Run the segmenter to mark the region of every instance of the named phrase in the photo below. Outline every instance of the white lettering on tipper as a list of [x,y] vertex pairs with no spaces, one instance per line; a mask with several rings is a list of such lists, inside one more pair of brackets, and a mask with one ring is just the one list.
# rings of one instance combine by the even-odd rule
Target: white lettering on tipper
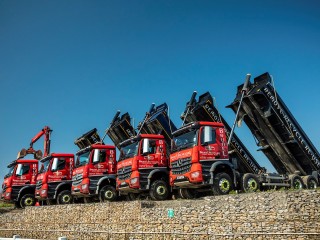
[[[250,166],[254,173],[258,173],[259,172],[259,168],[256,165],[250,158],[246,153],[246,152],[234,138],[232,138],[232,142],[231,140],[232,145],[236,148],[237,152],[241,155],[248,165]],[[211,116],[213,121],[217,122],[221,122],[221,120],[220,118],[210,106],[209,104],[205,104],[204,107]],[[226,128],[225,130],[228,135],[230,134]]]
[[278,111],[278,112],[280,116],[284,121],[287,125],[290,130],[291,130],[294,137],[300,144],[304,150],[304,152],[308,154],[312,162],[319,168],[320,168],[320,162],[317,156],[316,155],[307,143],[303,137],[303,136],[298,130],[295,126],[290,119],[290,118],[281,107],[275,96],[273,94],[266,86],[263,90],[271,101],[273,105],[275,110]]

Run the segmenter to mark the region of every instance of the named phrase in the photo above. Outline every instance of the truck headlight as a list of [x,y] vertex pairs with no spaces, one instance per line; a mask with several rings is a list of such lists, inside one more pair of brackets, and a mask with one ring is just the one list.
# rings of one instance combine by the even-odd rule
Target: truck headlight
[[200,176],[200,172],[198,171],[194,172],[191,173],[191,178],[193,178],[194,179],[199,177]]
[[132,178],[130,181],[131,184],[133,185],[137,183],[139,179],[138,177],[134,177],[136,178]]
[[84,190],[88,188],[88,184],[84,184],[81,186],[82,190]]
[[46,195],[47,191],[48,190],[41,190],[41,195]]

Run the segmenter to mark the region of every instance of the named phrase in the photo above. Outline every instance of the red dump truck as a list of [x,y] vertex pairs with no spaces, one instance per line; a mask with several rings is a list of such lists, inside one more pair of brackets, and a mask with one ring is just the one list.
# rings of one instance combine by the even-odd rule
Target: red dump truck
[[142,196],[149,196],[154,200],[167,200],[171,193],[169,183],[169,165],[168,159],[172,135],[171,132],[177,129],[167,115],[168,108],[165,103],[157,107],[153,104],[147,113],[143,121],[138,127],[138,134],[134,130],[129,134],[122,134],[122,141],[119,145],[112,132],[123,132],[123,124],[128,125],[128,121],[122,121],[123,117],[112,124],[107,133],[114,142],[120,149],[120,155],[117,166],[117,188],[121,195],[126,195],[128,199],[132,200]]
[[[42,158],[42,154],[41,149],[37,151],[33,149],[33,144],[39,139],[43,136],[45,136],[44,143],[44,156],[47,156],[50,151],[50,135],[52,130],[47,126],[46,126],[31,139],[30,147],[26,150],[27,149],[22,149],[18,154],[17,160],[11,162],[8,166],[9,172],[4,178],[4,182],[2,186],[3,197],[4,201],[13,202],[17,208],[23,208],[26,206],[31,206],[35,205],[36,201],[35,196],[36,180],[38,172],[38,161]],[[21,159],[29,154],[33,154],[35,159]]]
[[98,134],[97,129],[93,129],[75,140],[75,144],[81,149],[76,154],[75,167],[73,171],[72,182],[72,194],[75,199],[84,199],[84,202],[89,202],[97,200],[104,201],[112,201],[117,198],[116,185],[116,153],[115,146],[105,145]]
[[39,171],[37,177],[37,181],[36,185],[35,196],[39,202],[44,201],[49,205],[54,203],[61,204],[67,204],[72,203],[71,187],[72,183],[72,174],[74,163],[74,155],[65,153],[52,153],[47,156],[41,159],[40,163]]

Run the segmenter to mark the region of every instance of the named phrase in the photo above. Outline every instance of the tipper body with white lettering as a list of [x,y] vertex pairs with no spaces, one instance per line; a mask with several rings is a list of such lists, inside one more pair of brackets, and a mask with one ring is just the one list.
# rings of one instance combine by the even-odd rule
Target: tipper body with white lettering
[[[181,116],[181,120],[185,119],[185,123],[189,123],[197,121],[202,121],[219,122],[223,123],[228,140],[231,131],[230,127],[218,110],[214,105],[213,99],[210,93],[207,92],[201,95],[200,94],[198,101],[194,99],[191,104],[191,107],[188,112],[189,101],[185,110]],[[265,172],[265,169],[259,165],[259,164],[249,151],[236,134],[234,134],[232,138],[231,143],[228,150],[230,160],[234,162],[236,166],[238,171],[242,174],[248,173],[252,173],[256,174],[260,173]]]
[[[280,175],[289,179],[287,182],[298,187],[314,188],[318,186],[320,170],[320,160],[319,153],[290,111],[282,99],[274,88],[272,79],[268,72],[255,78],[253,83],[249,83],[247,92],[244,97],[239,112],[239,119],[244,121],[249,128],[256,139],[260,150],[265,154]],[[236,112],[238,108],[240,100],[242,85],[239,85],[236,97],[229,107]]]

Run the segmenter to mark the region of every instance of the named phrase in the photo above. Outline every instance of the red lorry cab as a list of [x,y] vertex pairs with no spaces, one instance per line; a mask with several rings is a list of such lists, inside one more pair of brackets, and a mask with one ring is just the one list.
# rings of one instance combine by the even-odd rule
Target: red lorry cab
[[[193,189],[210,188],[213,186],[214,190],[219,191],[221,194],[229,192],[232,188],[232,180],[235,175],[234,169],[232,165],[229,161],[227,141],[223,123],[213,122],[200,122],[189,123],[173,133],[174,137],[172,145],[172,150],[170,156],[170,183],[172,187],[186,189],[181,192],[187,192],[187,189]],[[217,185],[225,189],[219,190],[215,189],[216,185]],[[189,192],[185,195],[190,195]]]
[[53,153],[40,160],[41,164],[39,166],[39,173],[37,177],[37,181],[35,195],[38,200],[41,201],[45,200],[50,204],[56,200],[58,204],[62,204],[71,203],[72,199],[71,192],[71,185],[72,174],[74,163],[74,154],[58,153]]
[[[140,190],[144,190],[149,189],[150,185],[150,179],[148,180],[155,170],[162,173],[164,177],[168,168],[167,151],[164,137],[162,135],[150,134],[140,134],[138,136],[128,140],[121,144],[120,157],[117,166],[118,177],[117,178],[117,187],[120,191],[125,192],[139,192]],[[144,151],[144,145],[147,141],[148,145]]]
[[72,194],[77,198],[83,197],[85,198],[98,196],[101,201],[109,200],[110,201],[115,199],[117,194],[115,189],[116,175],[116,151],[114,146],[101,144],[93,144],[77,152],[76,157],[75,167],[73,171],[72,184]]
[[38,160],[19,159],[12,162],[8,165],[9,172],[4,178],[4,182],[2,185],[2,196],[5,202],[15,202],[16,207],[20,207],[31,206],[35,204],[34,192],[36,184],[36,179],[38,171]]

